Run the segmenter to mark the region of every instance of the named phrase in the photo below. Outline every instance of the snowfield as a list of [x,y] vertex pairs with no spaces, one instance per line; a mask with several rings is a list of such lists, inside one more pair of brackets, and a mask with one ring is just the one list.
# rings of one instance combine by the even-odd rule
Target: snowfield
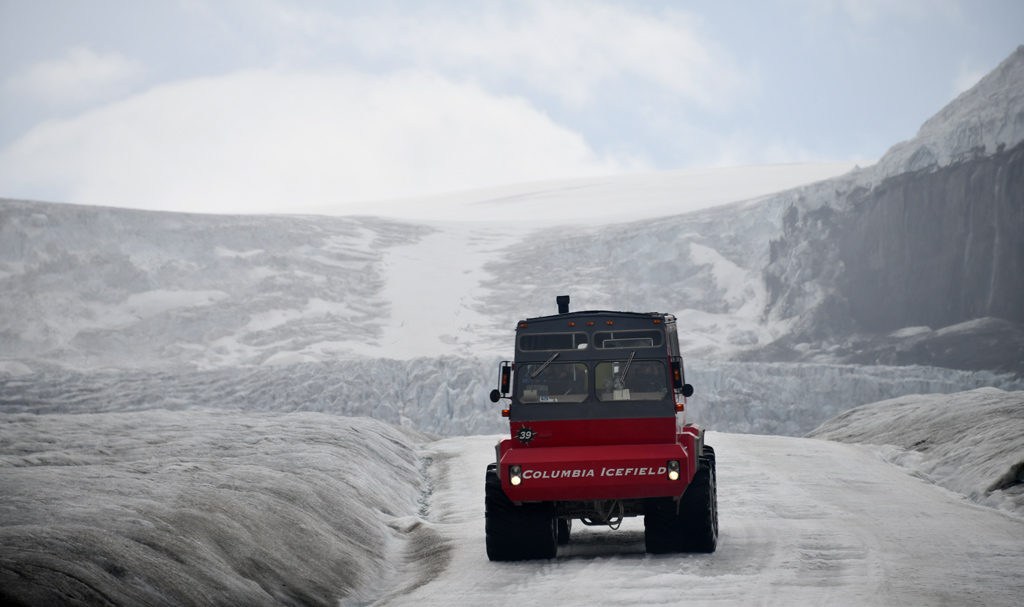
[[[1024,517],[982,506],[890,463],[892,449],[803,438],[710,433],[718,454],[720,537],[718,551],[710,555],[645,555],[641,519],[628,519],[619,531],[574,525],[573,538],[554,561],[496,564],[485,559],[483,529],[483,474],[499,436],[455,437],[436,440],[369,419],[306,413],[158,409],[125,413],[73,414],[2,414],[0,453],[0,600],[34,603],[194,604],[493,605],[551,604],[606,605],[675,604],[688,597],[702,604],[956,604],[1017,605],[1024,589]],[[944,437],[947,420],[940,414],[927,421],[905,414],[906,408],[928,408],[931,400],[908,398],[872,406],[871,420],[896,435]],[[980,459],[1019,449],[1020,433],[986,433],[991,439],[976,445]],[[997,399],[1012,419],[1024,408],[1022,394],[981,391],[958,399]],[[975,420],[998,428],[1005,420],[987,408]]]

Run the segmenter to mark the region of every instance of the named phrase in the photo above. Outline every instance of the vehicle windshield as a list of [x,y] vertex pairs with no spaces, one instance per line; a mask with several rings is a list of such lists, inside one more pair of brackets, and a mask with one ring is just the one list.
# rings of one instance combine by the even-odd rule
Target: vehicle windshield
[[529,363],[517,368],[517,374],[520,378],[520,402],[527,403],[554,402],[583,402],[588,396],[588,369],[584,363],[562,363],[549,361],[544,363]]
[[[669,379],[664,362],[655,360],[634,360],[634,356],[627,356],[624,360],[598,362],[593,369],[594,391],[598,400],[604,402],[629,401],[659,401],[665,399],[670,392]],[[516,369],[519,387],[519,403],[582,403],[588,399],[591,386],[588,367],[584,362],[556,362],[557,353],[544,362],[529,363],[518,365]]]
[[668,379],[664,364],[660,361],[630,360],[601,362],[596,365],[595,371],[596,397],[602,401],[659,400],[665,397],[669,390]]

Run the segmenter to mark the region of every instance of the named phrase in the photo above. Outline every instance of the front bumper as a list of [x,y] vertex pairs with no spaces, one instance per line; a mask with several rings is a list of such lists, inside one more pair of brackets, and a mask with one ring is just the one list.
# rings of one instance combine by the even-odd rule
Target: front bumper
[[[684,440],[689,435],[681,435],[682,442],[653,444],[558,447],[535,448],[514,446],[512,441],[503,441],[499,447],[499,473],[505,493],[515,502],[626,499],[657,497],[678,497],[684,492],[696,469],[695,446],[693,440]],[[511,484],[509,471],[512,466],[519,466],[521,482],[517,485]],[[669,479],[670,462],[679,462],[679,477],[674,481]]]

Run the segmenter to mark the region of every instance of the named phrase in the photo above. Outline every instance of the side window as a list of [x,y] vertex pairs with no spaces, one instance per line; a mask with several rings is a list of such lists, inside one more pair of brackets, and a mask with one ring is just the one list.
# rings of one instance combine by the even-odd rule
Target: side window
[[523,403],[566,402],[585,402],[589,392],[588,370],[586,365],[582,363],[531,363],[516,366],[516,374],[519,384],[519,400]]
[[595,370],[595,382],[597,398],[602,401],[612,401],[663,400],[669,392],[668,374],[664,363],[660,361],[640,360],[626,361],[628,360],[597,363]]
[[673,323],[667,326],[667,333],[669,337],[669,351],[671,356],[679,356],[680,352],[677,332],[675,324]]

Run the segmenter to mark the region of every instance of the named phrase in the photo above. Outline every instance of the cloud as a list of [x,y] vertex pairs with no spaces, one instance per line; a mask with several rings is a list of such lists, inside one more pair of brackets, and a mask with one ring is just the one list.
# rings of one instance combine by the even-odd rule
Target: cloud
[[560,126],[521,98],[494,96],[473,85],[455,83],[425,71],[408,71],[382,76],[346,71],[287,73],[273,70],[249,70],[228,75],[165,85],[71,119],[40,124],[0,153],[0,181],[9,189],[0,195],[81,203],[206,212],[286,211],[295,207],[418,195],[522,181],[605,174],[645,168],[628,159],[598,157],[579,134]]
[[60,59],[38,63],[13,76],[7,80],[4,87],[9,94],[18,94],[51,106],[69,106],[108,98],[124,92],[129,84],[144,72],[142,64],[115,53],[99,54],[86,47],[76,47],[71,49]]
[[864,26],[891,19],[928,20],[937,16],[947,19],[954,19],[961,16],[960,0],[901,0],[897,3],[890,0],[790,0],[803,7],[803,12],[813,14],[835,14],[848,18],[858,25]]
[[272,4],[266,22],[307,40],[338,41],[364,60],[379,64],[412,65],[481,83],[493,90],[524,86],[535,94],[553,95],[569,108],[580,108],[594,103],[624,87],[649,87],[708,109],[727,105],[744,86],[745,78],[727,53],[701,34],[697,21],[685,12],[671,9],[645,10],[632,4],[534,1],[481,3],[472,10],[412,9],[405,5],[402,11],[377,10],[366,14],[341,16],[313,11],[288,4]]
[[812,153],[791,139],[777,140],[766,139],[744,130],[734,130],[728,133],[705,133],[695,132],[690,136],[710,142],[705,154],[704,166],[721,167],[748,166],[774,164],[807,163],[821,160],[821,155]]

